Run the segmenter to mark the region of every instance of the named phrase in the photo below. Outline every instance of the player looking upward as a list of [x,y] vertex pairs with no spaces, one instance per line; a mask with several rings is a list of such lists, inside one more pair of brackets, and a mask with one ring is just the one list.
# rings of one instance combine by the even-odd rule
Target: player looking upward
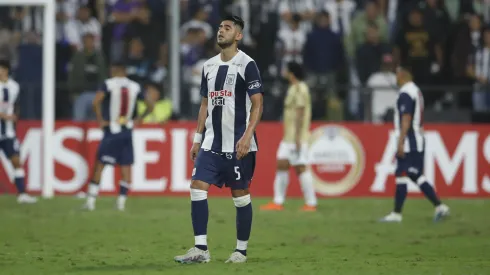
[[399,95],[395,106],[394,123],[397,140],[397,154],[396,152],[397,165],[395,174],[396,178],[395,207],[392,212],[380,220],[384,222],[402,222],[402,209],[407,193],[407,184],[413,182],[417,184],[425,196],[435,207],[435,213],[434,220],[438,220],[443,217],[449,214],[449,207],[444,204],[442,204],[435,191],[429,183],[424,175],[424,158],[425,142],[423,126],[424,104],[423,96],[418,86],[413,82],[411,73],[405,68],[401,67],[397,69],[397,81],[400,88]]
[[230,188],[236,209],[237,243],[236,249],[226,262],[231,263],[238,263],[245,262],[247,258],[247,247],[252,225],[252,208],[249,187],[255,168],[255,153],[258,149],[255,131],[262,115],[263,101],[261,77],[256,64],[254,60],[238,49],[237,43],[243,38],[244,21],[236,16],[229,16],[222,21],[219,27],[217,42],[221,49],[221,53],[205,62],[203,66],[201,89],[202,100],[198,117],[198,124],[191,152],[191,158],[194,162],[190,194],[191,198],[191,214],[195,240],[195,246],[184,255],[174,257],[175,261],[182,263],[196,263],[209,262],[211,258],[207,244],[207,226],[209,213],[208,208],[207,196],[210,185],[220,187],[224,185]]
[[307,142],[311,119],[311,99],[309,89],[304,80],[304,73],[302,67],[298,63],[292,62],[288,64],[286,75],[290,84],[284,104],[284,113],[283,117],[284,129],[284,136],[277,152],[277,170],[274,185],[274,198],[272,203],[261,206],[261,210],[283,210],[283,204],[285,200],[287,187],[289,183],[289,166],[293,166],[299,178],[305,199],[304,211],[315,211],[317,203],[311,172],[307,168],[308,149]]
[[20,146],[19,142],[16,137],[15,123],[18,118],[16,105],[19,93],[19,87],[18,83],[9,77],[10,63],[5,60],[0,60],[0,132],[0,150],[3,151],[7,158],[9,158],[11,163],[14,168],[14,182],[18,193],[17,202],[20,203],[37,203],[37,198],[29,196],[25,191],[25,173],[21,163],[19,154]]
[[134,161],[133,150],[132,129],[134,125],[133,119],[135,118],[137,101],[144,100],[147,106],[146,111],[135,121],[140,121],[153,110],[153,102],[145,97],[140,85],[126,77],[126,67],[121,63],[113,63],[111,67],[112,78],[106,80],[97,92],[93,102],[93,106],[99,125],[103,129],[104,135],[98,147],[97,158],[94,168],[92,178],[88,188],[88,196],[84,208],[91,211],[95,209],[96,198],[99,192],[99,186],[103,169],[105,165],[119,165],[121,168],[121,177],[119,194],[116,205],[117,209],[121,211],[125,210],[125,205],[131,182],[131,167]]

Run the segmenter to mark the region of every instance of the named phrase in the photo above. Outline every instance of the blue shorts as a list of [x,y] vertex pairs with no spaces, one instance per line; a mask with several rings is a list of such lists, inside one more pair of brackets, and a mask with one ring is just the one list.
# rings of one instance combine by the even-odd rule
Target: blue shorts
[[17,139],[15,138],[8,138],[6,139],[0,140],[0,150],[3,151],[7,158],[11,158],[12,156],[19,155],[20,145]]
[[410,153],[406,153],[404,157],[402,158],[397,157],[397,164],[395,173],[396,177],[408,177],[415,181],[423,174],[424,170],[424,152],[412,152]]
[[133,145],[132,138],[132,131],[128,129],[124,129],[119,133],[114,134],[109,132],[110,131],[105,130],[103,139],[101,141],[98,148],[97,157],[98,160],[107,165],[118,165],[125,166],[132,165],[134,161]]
[[198,153],[192,175],[192,180],[199,180],[216,186],[220,188],[224,185],[234,190],[244,189],[248,189],[254,173],[256,157],[255,152],[248,153],[245,157],[240,160],[236,159],[236,153],[217,153],[207,150],[201,149]]

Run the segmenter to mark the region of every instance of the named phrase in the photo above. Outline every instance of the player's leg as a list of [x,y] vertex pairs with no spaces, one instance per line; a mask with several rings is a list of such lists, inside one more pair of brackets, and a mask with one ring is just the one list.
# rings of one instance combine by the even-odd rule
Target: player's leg
[[231,188],[231,191],[236,210],[237,247],[226,262],[229,263],[242,263],[247,261],[247,249],[251,231],[252,224],[253,212],[250,193],[249,192],[249,186],[253,177],[255,166],[255,153],[251,152],[241,160],[236,160],[236,155],[233,156],[233,161],[229,167],[226,180],[227,186]]
[[82,208],[91,211],[95,210],[96,203],[96,199],[99,193],[99,188],[101,177],[105,164],[100,160],[96,160],[96,162],[94,166],[91,179],[88,187],[87,198],[86,202]]
[[397,165],[395,173],[396,181],[396,188],[394,202],[394,207],[393,211],[384,217],[379,221],[384,222],[402,222],[402,211],[404,203],[406,199],[407,193],[407,185],[410,181],[407,175],[408,161],[405,156],[405,158],[397,158]]
[[449,207],[441,202],[435,191],[423,173],[424,163],[424,153],[415,153],[412,157],[412,162],[411,166],[408,170],[408,176],[411,180],[417,184],[424,195],[435,207],[435,213],[434,220],[436,221],[440,219],[445,216],[449,215]]
[[131,178],[132,166],[134,162],[134,152],[132,138],[132,134],[129,130],[128,132],[121,133],[121,137],[119,141],[121,145],[119,153],[117,156],[116,162],[120,165],[121,169],[121,177],[120,184],[119,195],[116,202],[116,208],[121,211],[124,211],[128,194],[131,184]]
[[284,204],[287,191],[287,188],[289,184],[289,170],[290,164],[288,159],[290,152],[290,148],[287,143],[281,142],[277,152],[277,163],[276,174],[274,182],[274,196],[273,201],[267,204],[260,207],[261,210],[283,210],[283,204]]
[[294,166],[297,177],[298,176],[303,193],[305,201],[305,205],[303,206],[302,210],[307,211],[316,211],[317,201],[316,195],[313,182],[313,177],[310,170],[306,166],[308,162],[308,148],[306,144],[303,144],[299,154],[296,155],[294,159],[291,160],[291,164]]
[[190,191],[191,201],[191,212],[192,224],[194,233],[195,245],[183,255],[176,256],[174,260],[180,263],[205,263],[210,261],[211,257],[208,249],[207,240],[207,229],[209,213],[208,202],[207,198],[209,186],[214,184],[221,188],[222,183],[220,170],[220,166],[222,161],[220,156],[209,151],[205,151],[201,149],[198,153],[193,171]]
[[119,195],[116,202],[116,207],[119,211],[123,211],[125,210],[125,206],[128,194],[131,184],[131,165],[122,165],[120,166],[121,170],[121,179],[119,185],[120,185],[119,194]]
[[37,198],[28,195],[25,191],[25,173],[23,168],[20,162],[20,159],[19,154],[14,154],[10,156],[10,160],[14,168],[14,177],[15,185],[17,189],[18,193],[17,202],[20,203],[25,203],[29,204],[37,202]]

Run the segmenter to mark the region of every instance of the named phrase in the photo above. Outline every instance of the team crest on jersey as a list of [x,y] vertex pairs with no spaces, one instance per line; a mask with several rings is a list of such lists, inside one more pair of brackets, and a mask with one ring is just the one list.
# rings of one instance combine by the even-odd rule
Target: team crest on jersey
[[231,85],[233,85],[235,82],[235,74],[228,74],[226,78],[226,84]]

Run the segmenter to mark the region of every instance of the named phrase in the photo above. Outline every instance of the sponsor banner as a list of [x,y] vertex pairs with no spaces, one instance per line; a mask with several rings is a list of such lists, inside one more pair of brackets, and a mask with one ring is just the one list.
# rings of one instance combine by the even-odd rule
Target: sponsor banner
[[[310,141],[309,160],[318,196],[331,197],[385,197],[393,195],[395,187],[394,181],[396,141],[390,125],[354,124],[327,124],[313,123]],[[490,127],[471,125],[427,125],[425,131],[426,142],[425,175],[442,197],[490,197]],[[145,126],[135,129],[133,135],[135,160],[132,176],[132,195],[188,195],[193,164],[189,157],[195,126],[194,122],[172,122],[162,126]],[[102,131],[94,123],[57,122],[52,144],[55,160],[55,179],[52,183],[57,194],[72,194],[85,189],[90,177]],[[257,133],[259,144],[256,170],[251,187],[254,196],[272,196],[276,164],[275,155],[282,137],[282,127],[281,123],[265,122],[260,124]],[[17,126],[19,139],[22,143],[20,152],[26,173],[27,190],[40,193],[42,182],[42,131],[40,122],[20,122]],[[13,169],[4,154],[0,154],[0,191],[16,192],[12,180]],[[100,188],[102,194],[114,194],[118,192],[119,170],[106,166]],[[292,174],[287,196],[301,197],[302,193],[298,182]],[[229,196],[229,189],[211,188],[210,195]],[[416,185],[411,185],[408,190],[415,195],[421,195]]]

